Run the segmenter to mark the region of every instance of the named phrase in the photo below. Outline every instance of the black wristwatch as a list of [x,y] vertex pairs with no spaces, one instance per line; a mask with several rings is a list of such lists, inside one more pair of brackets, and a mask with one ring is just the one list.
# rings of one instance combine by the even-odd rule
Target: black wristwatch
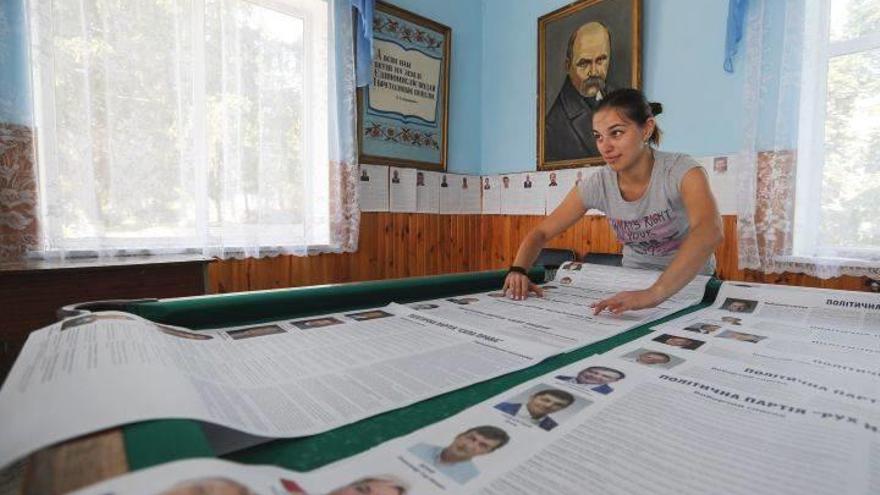
[[508,270],[508,274],[512,272],[521,273],[519,274],[527,275],[527,270],[524,268],[519,266],[511,265]]

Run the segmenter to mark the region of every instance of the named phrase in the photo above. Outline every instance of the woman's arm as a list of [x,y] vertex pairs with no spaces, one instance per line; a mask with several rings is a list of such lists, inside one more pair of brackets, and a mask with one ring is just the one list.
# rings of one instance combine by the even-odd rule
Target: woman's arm
[[[561,204],[523,239],[516,256],[513,265],[528,269],[535,260],[544,245],[583,217],[587,210],[584,206],[577,188],[573,187]],[[527,276],[514,272],[507,274],[503,288],[504,293],[514,299],[525,299],[530,291],[540,296],[544,293],[541,288],[531,282]]]
[[693,168],[684,175],[681,185],[681,197],[687,213],[690,226],[689,232],[673,260],[656,282],[648,289],[640,291],[624,291],[592,305],[595,315],[606,309],[616,314],[629,310],[634,310],[655,306],[676,293],[697,275],[723,238],[722,222],[715,199],[711,191],[706,173],[702,168]]

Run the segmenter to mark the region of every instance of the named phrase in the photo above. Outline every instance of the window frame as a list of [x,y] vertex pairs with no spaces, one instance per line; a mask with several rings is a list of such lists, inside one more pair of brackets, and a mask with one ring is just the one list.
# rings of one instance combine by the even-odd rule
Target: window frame
[[[205,69],[205,1],[195,0],[190,30],[194,39],[202,40],[197,47],[201,63],[193,65],[194,108],[201,109],[194,112],[193,141],[195,186],[198,192],[195,203],[196,218],[201,218],[190,232],[172,236],[97,236],[65,237],[60,244],[52,231],[58,229],[57,222],[50,219],[51,201],[39,201],[38,209],[39,220],[49,227],[43,231],[40,246],[29,254],[32,258],[83,257],[101,256],[102,251],[112,250],[116,256],[147,255],[165,256],[171,254],[193,255],[216,248],[232,253],[242,253],[254,248],[274,254],[287,250],[304,252],[331,247],[330,204],[316,205],[314,201],[304,201],[304,218],[319,222],[310,226],[309,239],[305,234],[307,221],[271,227],[291,231],[288,242],[260,245],[216,245],[205,241],[213,237],[208,212],[207,177],[207,89]],[[316,114],[315,105],[306,104],[315,91],[323,91],[324,108],[328,109],[331,96],[327,80],[330,74],[322,74],[315,61],[317,50],[331,51],[330,27],[331,5],[324,0],[304,0],[298,5],[288,0],[237,0],[244,4],[249,4],[302,20],[303,24],[303,93],[303,122],[321,124],[304,126],[304,157],[319,157],[315,160],[303,159],[304,166],[313,168],[306,176],[303,189],[310,192],[322,187],[317,196],[330,199],[329,168],[329,116]],[[44,100],[55,80],[54,65],[41,63],[39,53],[31,49],[30,57],[34,110],[34,126],[44,135],[35,148],[46,146],[44,156],[57,157],[58,142],[54,135],[57,112],[53,99]],[[55,166],[37,160],[38,175],[48,175]],[[38,192],[41,198],[48,198],[47,181],[38,180]],[[38,19],[33,17],[27,29],[40,29]],[[319,146],[323,147],[317,154],[309,150]],[[314,213],[315,208],[321,208],[324,212]],[[52,110],[41,110],[48,105]],[[303,239],[299,244],[293,239]],[[41,91],[36,85],[44,85]]]
[[801,86],[799,108],[796,184],[793,235],[793,256],[800,258],[861,258],[880,255],[880,248],[846,247],[825,245],[821,241],[817,219],[821,218],[821,199],[823,181],[826,113],[826,105],[828,93],[828,68],[832,58],[849,55],[880,48],[880,33],[870,34],[839,41],[831,41],[831,1],[819,2],[806,2],[804,16],[804,43],[801,61]]

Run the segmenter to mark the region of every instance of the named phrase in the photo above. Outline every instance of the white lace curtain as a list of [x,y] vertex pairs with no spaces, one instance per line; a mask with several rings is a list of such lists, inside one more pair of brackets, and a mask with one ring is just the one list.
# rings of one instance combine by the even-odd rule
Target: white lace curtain
[[33,67],[41,242],[37,253],[42,256],[105,255],[190,252],[223,258],[356,250],[358,234],[355,135],[355,75],[351,0],[30,0],[28,9]]
[[738,229],[739,267],[767,272],[796,272],[824,278],[845,275],[880,277],[880,163],[880,49],[871,49],[869,41],[880,36],[879,2],[875,0],[751,0],[747,16],[744,57],[746,133],[740,156]]

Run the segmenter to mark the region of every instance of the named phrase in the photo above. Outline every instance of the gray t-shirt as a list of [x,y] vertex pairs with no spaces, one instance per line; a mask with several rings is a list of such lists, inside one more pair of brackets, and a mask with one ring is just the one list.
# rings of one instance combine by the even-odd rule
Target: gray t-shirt
[[[635,201],[625,201],[620,192],[616,172],[606,165],[579,184],[579,194],[586,209],[594,208],[605,212],[618,238],[623,244],[623,266],[634,268],[664,270],[673,260],[689,231],[689,223],[680,192],[681,182],[686,172],[700,165],[692,158],[686,155],[654,150],[654,163],[649,186],[643,197]],[[716,268],[713,254],[704,266],[700,273],[712,274]]]

